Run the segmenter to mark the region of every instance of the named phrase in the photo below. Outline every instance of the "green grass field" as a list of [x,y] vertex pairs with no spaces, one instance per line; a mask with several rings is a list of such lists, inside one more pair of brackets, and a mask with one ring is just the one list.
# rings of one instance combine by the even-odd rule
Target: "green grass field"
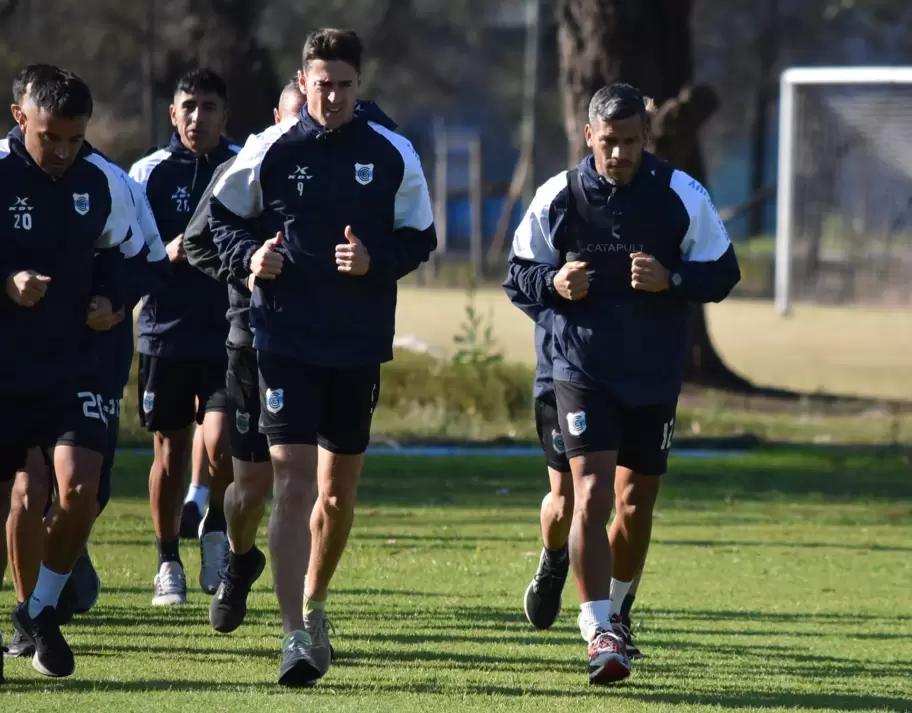
[[[0,711],[123,713],[130,711],[388,711],[398,713],[467,710],[500,711],[802,711],[911,711],[912,638],[912,483],[909,458],[897,452],[804,451],[779,449],[707,460],[675,458],[661,497],[646,575],[638,603],[639,641],[648,658],[637,666],[629,682],[610,689],[591,688],[586,681],[583,643],[575,627],[576,595],[569,588],[560,622],[551,632],[534,632],[523,619],[520,598],[536,565],[539,546],[537,510],[546,483],[540,459],[370,457],[352,541],[330,596],[339,661],[315,690],[287,692],[276,687],[279,623],[268,571],[254,589],[248,622],[232,636],[217,635],[207,627],[207,597],[194,588],[189,606],[178,610],[153,609],[149,604],[156,560],[146,497],[147,458],[127,455],[119,461],[114,500],[93,534],[92,552],[105,586],[97,608],[65,628],[78,658],[76,675],[60,682],[42,678],[24,661],[6,661],[7,684],[0,688]],[[199,553],[190,543],[183,548],[190,581],[195,587]],[[14,597],[7,587],[0,595],[0,606],[11,609]]]

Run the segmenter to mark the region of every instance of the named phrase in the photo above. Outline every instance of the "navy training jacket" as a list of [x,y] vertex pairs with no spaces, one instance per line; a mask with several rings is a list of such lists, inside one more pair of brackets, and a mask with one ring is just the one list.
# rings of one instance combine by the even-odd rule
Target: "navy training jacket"
[[[138,320],[138,349],[142,354],[179,359],[223,359],[228,326],[225,316],[228,305],[226,290],[186,262],[172,264],[172,278],[166,288],[144,297]],[[235,155],[240,148],[223,138],[215,150],[206,155],[196,154],[186,149],[176,132],[168,145],[137,161],[130,169],[130,176],[144,187],[162,240],[166,244],[184,232],[217,167]]]
[[94,295],[107,296],[116,311],[123,303],[124,254],[136,254],[142,246],[141,237],[133,231],[132,203],[125,184],[109,163],[96,154],[84,152],[60,178],[52,178],[33,161],[24,146],[22,134],[17,127],[0,144],[0,205],[6,206],[0,253],[0,274],[5,282],[11,274],[29,269],[51,277],[45,296],[32,307],[20,307],[4,293],[0,297],[0,322],[4,332],[0,345],[0,392],[35,395],[86,377],[97,384],[100,366],[92,343],[96,333],[85,324],[90,301]]
[[[345,368],[378,364],[392,359],[398,279],[416,269],[437,246],[429,193],[418,155],[408,140],[363,113],[341,128],[328,131],[312,119],[305,108],[297,119],[289,119],[248,140],[232,166],[217,184],[210,205],[210,226],[225,268],[234,279],[246,280],[250,273],[250,258],[267,238],[283,231],[284,272],[276,280],[257,280],[249,314],[256,350],[284,355],[312,365]],[[345,242],[344,231],[349,224],[370,255],[369,273],[359,277],[338,272],[334,247]]]
[[[597,173],[591,154],[572,172],[562,172],[541,185],[515,234],[505,286],[514,303],[529,314],[525,301],[552,312],[551,377],[556,380],[580,381],[602,386],[623,403],[632,407],[676,402],[682,385],[689,302],[716,302],[724,300],[741,278],[732,244],[705,188],[689,175],[646,153],[635,177],[626,185],[614,185]],[[678,277],[668,291],[657,293],[640,292],[631,287],[631,253],[649,253]],[[553,288],[553,280],[560,267],[571,258],[588,262],[590,293],[577,303],[562,299]],[[539,353],[539,376],[546,381],[549,355]],[[571,180],[580,178],[573,191]]]

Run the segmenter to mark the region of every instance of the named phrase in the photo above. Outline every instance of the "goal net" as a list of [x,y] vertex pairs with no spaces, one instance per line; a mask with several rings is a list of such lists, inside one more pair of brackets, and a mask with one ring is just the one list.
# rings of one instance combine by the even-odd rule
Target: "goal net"
[[785,314],[793,303],[899,305],[912,304],[912,68],[839,68],[789,69],[781,76],[775,289],[777,310]]

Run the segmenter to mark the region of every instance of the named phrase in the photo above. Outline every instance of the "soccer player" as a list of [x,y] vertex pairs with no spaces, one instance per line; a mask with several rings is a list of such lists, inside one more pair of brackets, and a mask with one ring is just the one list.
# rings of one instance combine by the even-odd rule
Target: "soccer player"
[[215,593],[220,581],[219,573],[227,564],[228,545],[223,507],[224,491],[233,479],[228,447],[225,339],[229,328],[225,316],[228,305],[226,290],[187,264],[182,244],[184,230],[216,168],[237,153],[237,148],[222,137],[227,115],[227,89],[223,80],[209,70],[195,70],[179,78],[170,112],[176,130],[169,145],[134,163],[129,175],[144,186],[172,265],[173,277],[168,289],[144,298],[138,321],[140,419],[154,435],[154,459],[150,474],[150,502],[158,545],[159,569],[154,582],[153,605],[172,605],[186,602],[187,584],[179,552],[179,523],[182,509],[183,475],[191,445],[191,425],[201,424],[212,481],[209,509],[200,526],[201,569],[199,582],[204,592]]
[[[29,533],[11,540],[15,542],[13,557],[13,577],[18,600],[22,601],[35,585],[44,548],[41,507],[47,501],[43,514],[44,526],[50,526],[56,514],[51,501],[49,467],[36,449],[30,455],[29,465],[17,475],[9,524],[10,532]],[[100,393],[107,418],[107,440],[98,492],[97,519],[108,503],[111,491],[111,477],[119,430],[120,401],[129,376],[133,350],[133,319],[121,318],[113,329],[94,333],[92,343],[99,361],[102,386]],[[124,303],[120,317],[130,314],[140,295],[160,288],[166,281],[169,273],[166,255],[148,204],[140,186],[115,164],[109,162],[109,170],[118,175],[127,187],[135,212],[133,229],[146,243],[132,242],[122,244],[121,249],[129,259],[125,262]],[[93,608],[99,593],[100,581],[85,547],[77,560],[60,596],[57,609],[62,624],[75,613],[83,613]],[[13,82],[14,115],[21,110],[33,83],[60,71],[55,66],[37,64],[26,67]],[[15,630],[6,651],[8,656],[32,656],[35,647],[19,630]],[[88,142],[83,142],[82,155],[96,153],[103,158]],[[138,245],[141,252],[133,255]]]
[[[143,237],[134,234],[129,195],[122,180],[99,155],[82,152],[85,131],[93,109],[90,89],[74,74],[58,69],[33,82],[24,104],[12,108],[17,125],[0,151],[0,199],[10,206],[4,253],[0,259],[0,275],[5,276],[5,298],[0,300],[0,317],[7,337],[0,345],[0,362],[5,366],[0,379],[0,413],[5,414],[0,433],[0,479],[9,480],[23,467],[32,448],[52,448],[59,503],[48,533],[46,550],[33,591],[12,613],[16,629],[29,637],[36,647],[32,666],[47,676],[69,676],[75,668],[73,653],[61,633],[56,605],[73,566],[87,540],[94,521],[106,438],[106,413],[90,330],[104,331],[117,323],[122,302],[123,256],[139,253]],[[12,531],[11,550],[25,533]],[[134,248],[117,249],[128,240]]]
[[[228,633],[239,627],[246,615],[248,594],[265,567],[265,556],[255,545],[256,532],[265,511],[266,500],[272,489],[273,474],[266,437],[259,430],[259,392],[257,364],[248,317],[251,294],[247,282],[226,277],[208,225],[208,203],[215,185],[236,160],[230,159],[218,167],[185,231],[184,248],[189,263],[214,279],[228,283],[230,330],[227,343],[228,359],[227,383],[234,413],[230,420],[234,481],[225,492],[225,509],[230,547],[228,565],[222,574],[222,581],[210,607],[210,623],[216,631]],[[296,76],[282,91],[274,116],[276,123],[296,120],[304,102]],[[300,513],[304,520],[310,513]]]
[[[696,180],[644,151],[648,127],[646,105],[642,92],[627,84],[615,84],[599,90],[590,102],[586,141],[593,152],[574,169],[555,176],[541,186],[514,237],[509,279],[529,301],[553,311],[553,379],[560,428],[573,479],[574,507],[569,539],[569,554],[581,607],[579,626],[588,648],[590,682],[600,684],[625,679],[631,671],[620,618],[622,605],[645,558],[651,534],[652,514],[673,437],[676,405],[682,383],[689,303],[722,301],[739,281],[740,273],[731,242],[706,190]],[[606,533],[616,492],[620,493],[618,515]]]
[[[237,281],[256,275],[250,315],[258,364],[261,398],[260,430],[267,435],[274,472],[274,500],[269,529],[271,561],[284,632],[280,685],[311,686],[329,669],[331,656],[325,607],[329,584],[347,543],[373,412],[378,401],[380,364],[391,359],[398,279],[416,269],[437,246],[430,200],[420,161],[410,142],[366,114],[355,114],[362,55],[361,41],[353,31],[324,29],[311,33],[305,42],[299,80],[307,105],[298,120],[285,121],[248,140],[234,164],[217,184],[210,205],[210,226],[227,271]],[[301,513],[312,512],[309,525]]]

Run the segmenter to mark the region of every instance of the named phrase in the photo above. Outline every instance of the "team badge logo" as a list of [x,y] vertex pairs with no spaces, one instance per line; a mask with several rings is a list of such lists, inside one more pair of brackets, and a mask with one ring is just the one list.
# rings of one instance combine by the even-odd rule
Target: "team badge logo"
[[561,454],[561,455],[565,453],[565,446],[563,438],[561,433],[557,429],[553,429],[551,434],[552,438],[552,447],[556,454]]
[[144,391],[143,396],[142,405],[144,413],[148,414],[152,412],[154,406],[155,396],[153,392],[148,391]]
[[250,414],[239,410],[236,410],[236,427],[239,434],[246,434],[249,432],[250,424]]
[[362,185],[366,185],[372,182],[374,174],[374,164],[365,164],[355,163],[355,177],[357,182]]
[[269,412],[275,414],[281,411],[284,406],[284,389],[266,389],[266,407]]
[[586,431],[587,426],[586,419],[586,415],[584,411],[568,413],[566,417],[569,431],[572,436],[579,436]]
[[75,211],[80,215],[86,215],[90,209],[89,194],[87,193],[80,194],[74,193],[73,195]]

